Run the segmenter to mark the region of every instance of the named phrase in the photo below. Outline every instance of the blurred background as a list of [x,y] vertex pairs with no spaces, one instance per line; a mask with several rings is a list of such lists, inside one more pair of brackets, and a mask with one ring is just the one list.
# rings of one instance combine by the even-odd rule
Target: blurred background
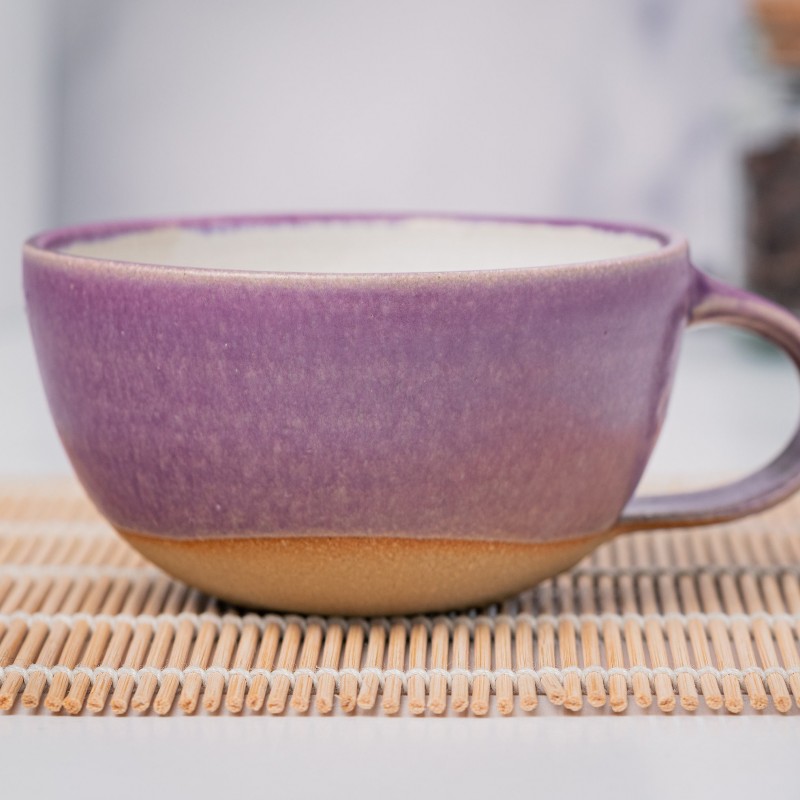
[[[44,227],[118,217],[257,211],[412,209],[598,217],[678,228],[688,235],[696,264],[735,283],[750,283],[769,293],[779,276],[778,298],[794,304],[791,281],[800,282],[800,260],[787,244],[779,274],[766,259],[780,213],[784,236],[800,228],[800,215],[786,217],[786,186],[763,188],[764,169],[792,176],[800,199],[800,174],[791,147],[795,120],[791,41],[779,58],[762,39],[767,16],[774,31],[792,28],[786,9],[758,17],[747,0],[583,0],[359,2],[212,0],[0,0],[0,376],[0,472],[24,473],[68,470],[48,416],[25,327],[19,265],[20,242]],[[709,477],[742,472],[769,458],[785,441],[798,413],[797,382],[785,357],[734,332],[709,329],[688,335],[669,419],[649,474],[655,479],[707,481]]]

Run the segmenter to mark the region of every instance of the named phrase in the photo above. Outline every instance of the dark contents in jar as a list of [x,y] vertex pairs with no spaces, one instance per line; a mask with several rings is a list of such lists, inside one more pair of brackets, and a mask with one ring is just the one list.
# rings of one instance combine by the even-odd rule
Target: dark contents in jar
[[746,182],[747,258],[748,283],[752,289],[800,312],[800,135],[791,135],[783,138],[770,146],[749,152],[745,157],[744,164]]

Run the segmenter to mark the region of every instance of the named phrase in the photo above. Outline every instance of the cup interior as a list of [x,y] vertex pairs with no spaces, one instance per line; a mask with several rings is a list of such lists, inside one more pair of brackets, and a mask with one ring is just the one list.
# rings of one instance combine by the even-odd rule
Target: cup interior
[[631,229],[615,229],[594,224],[434,217],[405,218],[253,219],[211,224],[163,224],[123,231],[92,229],[53,248],[70,254],[97,259],[181,267],[291,273],[427,273],[547,267],[619,259],[653,252],[664,246],[664,238],[654,233]]

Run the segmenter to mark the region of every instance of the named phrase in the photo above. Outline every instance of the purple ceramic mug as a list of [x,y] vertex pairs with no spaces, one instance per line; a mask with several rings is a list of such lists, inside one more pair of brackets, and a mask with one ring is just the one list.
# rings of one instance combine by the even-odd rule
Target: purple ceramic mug
[[92,225],[39,234],[24,246],[24,281],[31,329],[52,415],[77,475],[102,513],[133,546],[177,577],[234,602],[297,611],[336,613],[410,612],[482,603],[510,594],[573,564],[601,541],[621,531],[712,523],[765,509],[800,487],[800,435],[768,466],[744,480],[711,491],[631,500],[664,419],[682,332],[689,323],[724,322],[750,329],[774,341],[800,364],[800,324],[791,314],[757,297],[719,283],[692,268],[684,238],[645,228],[573,221],[425,215],[311,215],[163,220]]

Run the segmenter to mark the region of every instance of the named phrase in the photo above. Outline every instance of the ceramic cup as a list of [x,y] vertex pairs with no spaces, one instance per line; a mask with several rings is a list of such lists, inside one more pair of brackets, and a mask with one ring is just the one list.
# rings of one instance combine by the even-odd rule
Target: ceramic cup
[[79,479],[98,508],[129,543],[177,578],[237,604],[303,612],[365,614],[424,611],[483,603],[514,593],[573,564],[606,538],[623,531],[713,523],[759,511],[789,495],[800,485],[800,434],[769,466],[736,483],[704,492],[631,499],[662,425],[684,328],[698,322],[730,323],[763,334],[800,363],[800,322],[778,306],[707,277],[692,267],[685,238],[641,227],[555,220],[409,215],[311,215],[163,220],[92,225],[39,234],[24,245],[24,284],[33,339],[54,422]]

